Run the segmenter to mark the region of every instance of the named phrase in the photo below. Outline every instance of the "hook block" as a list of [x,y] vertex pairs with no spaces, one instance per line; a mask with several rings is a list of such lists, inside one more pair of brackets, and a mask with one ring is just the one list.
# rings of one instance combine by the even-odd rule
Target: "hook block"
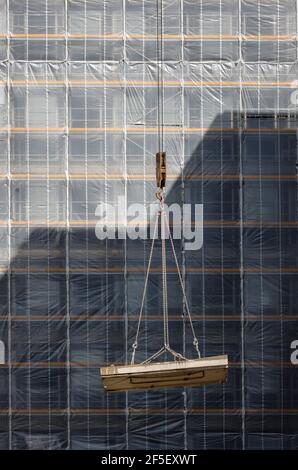
[[166,152],[160,152],[156,153],[156,179],[157,187],[161,189],[165,188],[166,178]]

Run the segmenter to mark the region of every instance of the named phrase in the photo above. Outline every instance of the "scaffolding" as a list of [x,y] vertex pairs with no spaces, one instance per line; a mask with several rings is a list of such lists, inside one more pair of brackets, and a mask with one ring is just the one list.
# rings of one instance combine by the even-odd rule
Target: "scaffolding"
[[[297,370],[290,365],[290,342],[297,338],[297,179],[296,174],[297,146],[296,108],[292,97],[297,87],[297,0],[164,0],[164,57],[161,65],[156,62],[156,0],[0,0],[0,340],[5,347],[5,364],[0,366],[0,449],[112,449],[297,448]],[[195,203],[204,205],[204,246],[198,251],[186,251],[184,239],[174,241],[204,356],[227,353],[231,362],[228,382],[222,386],[177,390],[105,395],[98,373],[99,366],[128,362],[136,325],[151,240],[112,239],[101,241],[95,236],[97,205],[103,202],[116,205],[118,196],[123,196],[127,207],[133,202],[153,203],[155,188],[154,160],[158,140],[156,87],[161,66],[164,82],[168,201],[180,204]],[[153,260],[152,278],[145,306],[143,359],[154,352],[162,336],[160,295],[161,277],[160,251]],[[168,276],[170,326],[175,348],[183,354],[192,343],[184,305],[177,295],[178,280],[172,264]]]

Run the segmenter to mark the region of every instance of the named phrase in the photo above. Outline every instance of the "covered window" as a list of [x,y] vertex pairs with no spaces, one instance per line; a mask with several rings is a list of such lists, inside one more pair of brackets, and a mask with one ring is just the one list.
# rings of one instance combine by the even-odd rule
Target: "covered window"
[[[30,273],[26,272],[24,273],[14,273],[12,277],[11,292],[12,303],[11,307],[13,314],[23,316],[28,315],[29,311],[32,316],[36,315],[37,316],[57,315],[65,313],[66,301],[66,293],[65,274],[47,273]],[[47,297],[47,304],[41,309],[41,299]],[[38,330],[35,330],[34,338],[38,338]]]
[[86,35],[97,35],[118,34],[122,32],[122,0],[111,0],[103,2],[96,0],[71,0],[69,3],[69,31],[71,34]]
[[[157,127],[158,123],[158,87],[149,87],[147,88],[139,88],[129,89],[127,93],[128,121],[129,124],[137,126],[148,126]],[[164,104],[163,109],[163,119],[164,125],[171,126],[178,126],[182,124],[182,113],[181,111],[182,95],[181,89],[176,87],[164,87],[163,100]]]
[[237,33],[238,23],[238,1],[234,0],[218,2],[209,1],[205,1],[198,4],[198,0],[184,0],[184,34],[189,36],[196,35],[220,34],[225,35],[233,35]]
[[295,0],[285,0],[281,1],[277,0],[263,0],[256,3],[255,0],[242,0],[242,34],[249,36],[256,36],[261,35],[272,36],[272,40],[276,40],[276,35],[287,35],[294,36],[296,33],[296,19],[293,13],[296,9]]
[[44,171],[47,160],[50,167],[54,165],[62,169],[64,167],[65,145],[65,140],[63,136],[49,134],[48,136],[40,135],[40,133],[26,135],[22,133],[19,134],[15,134],[11,142],[12,167],[13,171],[24,170],[27,168],[28,162],[30,162],[30,171],[35,167],[39,168],[40,171]]
[[122,91],[119,89],[110,89],[106,90],[100,89],[94,89],[86,88],[85,90],[77,89],[73,89],[71,93],[70,102],[71,107],[70,112],[71,127],[76,128],[93,128],[114,126],[121,127],[123,126],[123,100]]
[[23,221],[30,221],[41,222],[65,220],[66,214],[65,215],[66,207],[65,186],[63,182],[50,180],[47,185],[44,181],[14,181],[13,186],[13,195],[12,216],[14,220]]
[[12,121],[14,127],[30,127],[37,128],[44,127],[48,128],[53,127],[63,127],[65,124],[65,100],[64,89],[60,88],[42,89],[35,88],[28,91],[24,88],[14,88],[11,99],[12,101],[11,105]]
[[0,84],[0,125],[4,127],[7,123],[7,95],[6,88],[4,85]]
[[15,34],[21,34],[25,33],[34,34],[55,34],[64,33],[65,29],[65,21],[64,0],[31,0],[28,2],[16,0],[10,0],[10,31]]
[[[129,35],[151,36],[155,40],[154,36],[156,35],[157,25],[156,12],[157,14],[157,5],[156,0],[148,0],[144,1],[134,0],[127,0],[126,5],[126,30]],[[181,21],[180,17],[181,9],[181,4],[180,0],[163,0],[163,34],[179,35],[181,28]]]

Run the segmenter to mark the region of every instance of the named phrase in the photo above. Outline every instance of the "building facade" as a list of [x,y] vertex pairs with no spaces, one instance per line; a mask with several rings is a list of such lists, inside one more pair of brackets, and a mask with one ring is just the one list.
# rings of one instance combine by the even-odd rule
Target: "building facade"
[[[5,363],[0,366],[0,449],[244,449],[297,448],[298,370],[291,362],[292,344],[298,338],[297,191],[296,167],[297,161],[296,92],[298,76],[297,47],[297,1],[291,0],[0,0],[0,249],[1,265],[0,340],[5,352]],[[116,204],[120,195],[128,205],[137,202],[147,206],[155,200],[155,154],[158,149],[158,94],[160,70],[163,76],[164,114],[164,137],[168,166],[167,201],[178,203],[204,204],[204,242],[201,250],[187,251],[183,239],[175,241],[202,355],[228,354],[230,362],[228,380],[223,386],[130,393],[105,394],[100,380],[99,366],[129,361],[136,328],[151,240],[111,239],[99,240],[95,233],[98,203]],[[138,360],[143,359],[158,349],[162,341],[162,314],[160,249],[158,243],[148,287]],[[171,345],[189,357],[193,356],[191,336],[173,262],[169,257],[169,305]],[[157,19],[163,12],[162,57],[157,61]]]

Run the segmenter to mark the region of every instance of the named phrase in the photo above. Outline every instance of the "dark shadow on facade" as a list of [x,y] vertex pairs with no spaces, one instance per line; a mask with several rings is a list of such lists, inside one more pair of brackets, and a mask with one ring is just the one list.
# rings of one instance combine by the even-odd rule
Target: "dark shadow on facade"
[[[294,392],[298,373],[289,363],[291,341],[298,338],[298,327],[294,317],[298,310],[296,253],[298,247],[296,228],[296,133],[281,131],[282,122],[274,130],[269,116],[248,116],[244,121],[239,115],[227,113],[218,116],[204,136],[186,135],[184,179],[175,181],[167,197],[168,202],[204,204],[204,244],[202,250],[181,252],[181,241],[175,242],[180,251],[179,261],[185,266],[187,292],[203,355],[228,354],[231,364],[226,385],[205,388],[108,395],[103,391],[98,369],[102,364],[121,363],[129,359],[136,326],[150,241],[114,240],[98,241],[93,227],[88,229],[72,226],[69,234],[58,228],[33,228],[28,237],[26,228],[13,231],[12,241],[18,248],[10,266],[10,288],[8,274],[2,276],[0,286],[2,324],[1,339],[8,345],[8,295],[11,307],[10,325],[12,378],[13,438],[13,448],[66,448],[68,420],[70,424],[72,448],[124,449],[127,432],[130,449],[143,448],[145,432],[148,449],[182,449],[187,441],[189,449],[212,448],[242,448],[244,437],[246,448],[259,448],[261,438],[265,448],[279,448],[283,439],[284,448],[295,448],[298,399]],[[139,360],[159,349],[162,340],[161,274],[155,271],[150,278]],[[183,310],[177,275],[169,273],[169,296],[170,332],[174,348],[191,356],[192,340]],[[1,368],[0,397],[1,409],[8,409],[8,367]],[[7,449],[8,414],[3,416],[0,426],[0,448]],[[158,244],[152,267],[159,267],[160,248]],[[30,418],[26,410],[30,407],[32,411]],[[243,422],[247,433],[243,438]],[[65,268],[69,259],[69,273]]]

